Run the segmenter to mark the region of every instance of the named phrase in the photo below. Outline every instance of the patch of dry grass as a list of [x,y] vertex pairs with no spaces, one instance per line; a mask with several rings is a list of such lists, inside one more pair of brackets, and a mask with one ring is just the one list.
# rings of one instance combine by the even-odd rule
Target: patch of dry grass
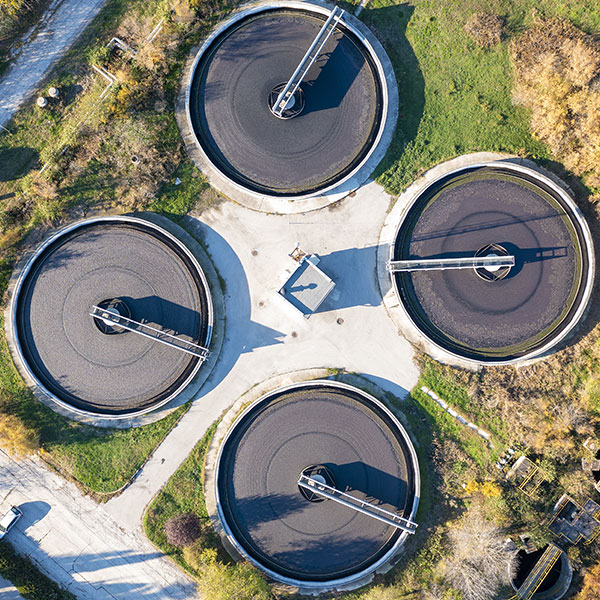
[[595,37],[585,33],[563,19],[547,19],[538,17],[533,26],[511,44],[511,53],[515,74],[514,100],[531,110],[531,127],[534,134],[549,146],[554,156],[564,164],[567,169],[584,178],[588,185],[596,188],[600,187],[600,80],[600,41]]
[[502,39],[503,35],[504,20],[502,16],[486,13],[473,13],[467,20],[465,24],[465,30],[471,39],[479,46],[483,48],[490,48],[500,43]]

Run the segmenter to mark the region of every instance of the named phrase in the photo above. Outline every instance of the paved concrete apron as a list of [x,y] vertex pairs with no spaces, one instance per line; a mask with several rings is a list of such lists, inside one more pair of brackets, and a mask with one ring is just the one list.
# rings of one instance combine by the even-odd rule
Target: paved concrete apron
[[154,548],[141,532],[124,532],[106,513],[104,509],[89,498],[82,496],[77,488],[56,474],[45,469],[41,461],[28,459],[17,463],[0,450],[0,506],[3,511],[13,505],[19,505],[24,514],[9,534],[11,542],[21,554],[27,555],[47,574],[82,600],[111,600],[115,598],[131,598],[149,600],[196,598],[195,585],[172,562]]
[[[274,376],[298,370],[319,367],[343,368],[364,375],[384,389],[402,398],[416,383],[419,376],[410,344],[398,334],[382,303],[376,275],[376,247],[382,223],[391,199],[376,183],[368,183],[352,198],[348,198],[334,207],[297,215],[271,215],[251,211],[229,201],[190,223],[205,245],[225,283],[226,338],[217,365],[200,392],[200,398],[156,451],[135,481],[124,493],[106,504],[106,509],[125,529],[138,528],[146,505],[181,463],[214,420],[252,386]],[[288,255],[299,240],[304,250],[317,253],[323,258],[319,265],[336,283],[336,288],[317,313],[307,320],[276,293],[286,278],[286,269],[293,269],[295,264]]]
[[0,79],[0,126],[5,124],[13,115],[28,96],[36,90],[43,76],[53,63],[63,55],[101,9],[106,0],[63,0],[49,20],[42,26],[33,39],[26,43],[13,64]]

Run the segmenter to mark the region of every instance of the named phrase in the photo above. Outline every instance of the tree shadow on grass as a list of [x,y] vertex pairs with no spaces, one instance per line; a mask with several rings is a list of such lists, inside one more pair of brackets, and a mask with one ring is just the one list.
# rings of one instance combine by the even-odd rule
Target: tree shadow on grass
[[10,148],[0,148],[0,182],[12,181],[26,175],[29,171],[35,167],[38,162],[39,154],[35,149],[26,147],[14,147]]
[[399,159],[408,143],[415,138],[424,110],[425,98],[424,94],[425,82],[417,59],[405,34],[406,28],[415,9],[407,3],[397,5],[372,9],[368,7],[361,15],[362,20],[371,28],[382,44],[393,66],[399,93],[398,120],[392,141],[386,155],[374,172],[372,177],[377,177],[387,170]]

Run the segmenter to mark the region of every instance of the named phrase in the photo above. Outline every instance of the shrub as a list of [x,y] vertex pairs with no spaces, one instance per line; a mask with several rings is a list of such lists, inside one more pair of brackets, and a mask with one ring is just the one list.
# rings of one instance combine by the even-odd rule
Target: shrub
[[549,146],[552,152],[566,167],[577,175],[585,177],[588,184],[594,187],[600,187],[600,101],[600,42],[563,20],[538,18],[535,25],[518,38],[510,47],[515,74],[514,100],[532,110],[531,127],[534,134]]
[[4,414],[0,414],[0,445],[10,454],[17,456],[23,456],[34,452],[39,449],[39,438],[37,433],[32,429],[26,426],[21,419],[14,415]]
[[10,16],[16,15],[19,11],[26,10],[31,10],[35,3],[31,0],[0,0],[0,13],[4,12]]
[[474,42],[479,46],[483,48],[490,48],[498,44],[502,39],[504,20],[502,16],[484,13],[475,13],[469,17],[465,25],[465,31]]
[[378,585],[368,590],[365,594],[360,596],[360,600],[396,600],[401,597],[401,592],[396,586],[392,585]]
[[579,593],[575,598],[575,600],[596,600],[598,597],[598,591],[600,588],[600,563],[598,563],[588,571],[585,576],[584,579],[583,587]]
[[273,598],[268,584],[258,571],[247,563],[241,563],[231,566],[227,566],[217,560],[217,550],[210,549],[202,552],[202,559],[204,566],[199,574],[199,582],[198,591],[200,596],[206,600],[269,600]]
[[175,515],[167,521],[164,528],[167,541],[170,544],[177,547],[183,547],[188,546],[197,540],[200,536],[202,532],[200,521],[196,515],[189,513]]
[[30,600],[75,600],[75,596],[71,593],[58,586],[55,582],[43,575],[29,559],[17,555],[10,544],[3,540],[0,544],[0,575],[11,581],[25,599]]

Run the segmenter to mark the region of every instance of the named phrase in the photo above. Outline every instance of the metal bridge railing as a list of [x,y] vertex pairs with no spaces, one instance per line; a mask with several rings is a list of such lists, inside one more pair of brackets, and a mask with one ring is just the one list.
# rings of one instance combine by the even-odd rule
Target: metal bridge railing
[[562,554],[562,550],[557,546],[550,543],[546,550],[535,565],[517,592],[517,596],[523,600],[530,600],[533,596]]
[[281,117],[290,100],[294,95],[312,65],[317,59],[326,43],[345,12],[345,11],[336,6],[332,11],[327,20],[319,32],[286,85],[277,98],[272,111],[277,115]]
[[416,533],[417,524],[401,516],[381,508],[373,504],[345,493],[337,489],[303,474],[302,473],[298,481],[298,485],[318,495],[338,503],[390,525],[412,534]]
[[515,265],[515,256],[488,256],[486,257],[475,257],[434,259],[430,258],[416,259],[393,261],[388,261],[388,270],[391,272],[433,270],[460,269],[473,269],[495,267],[493,268],[511,267]]
[[138,334],[179,350],[196,356],[204,360],[208,357],[209,351],[208,349],[161,330],[114,313],[94,305],[89,316],[99,319],[108,324],[115,325],[124,329]]

